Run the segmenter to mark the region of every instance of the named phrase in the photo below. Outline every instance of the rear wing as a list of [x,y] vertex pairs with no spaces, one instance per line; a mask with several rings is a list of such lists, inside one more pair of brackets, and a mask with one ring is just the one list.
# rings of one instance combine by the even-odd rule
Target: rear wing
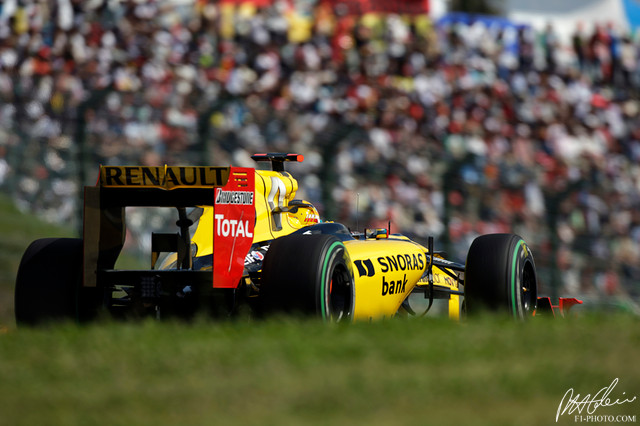
[[[124,281],[136,284],[143,282],[201,281],[210,282],[214,288],[236,288],[242,276],[245,258],[252,244],[255,219],[255,170],[251,168],[229,167],[186,167],[170,166],[156,167],[134,166],[101,166],[97,184],[85,188],[83,233],[84,249],[83,287],[105,286],[117,281]],[[175,207],[179,209],[196,206],[213,206],[215,214],[213,233],[214,256],[213,271],[195,271],[190,268],[191,247],[187,221],[182,215],[178,223],[183,233],[174,235],[164,233],[153,246],[162,251],[174,251],[186,258],[187,262],[178,262],[178,270],[120,271],[113,269],[124,244],[126,235],[125,207]]]

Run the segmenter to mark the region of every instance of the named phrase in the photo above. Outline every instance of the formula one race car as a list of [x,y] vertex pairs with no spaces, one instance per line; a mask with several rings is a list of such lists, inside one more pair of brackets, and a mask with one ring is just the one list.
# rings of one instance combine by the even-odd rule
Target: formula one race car
[[[466,265],[447,260],[433,248],[433,238],[424,246],[402,235],[389,233],[389,229],[367,229],[363,232],[352,232],[343,224],[321,221],[313,204],[295,198],[299,183],[284,169],[284,162],[303,160],[301,155],[273,153],[253,155],[254,160],[271,162],[271,171],[234,167],[181,167],[101,166],[97,186],[85,187],[83,239],[44,239],[33,241],[24,254],[16,278],[15,309],[17,323],[32,324],[51,319],[90,319],[104,312],[117,316],[190,317],[203,310],[221,318],[244,312],[265,316],[276,312],[309,315],[332,321],[368,320],[399,315],[422,315],[437,304],[452,318],[486,309],[504,311],[519,319],[533,315],[538,303],[536,269],[531,251],[523,239],[510,233],[479,236],[469,248]],[[125,206],[168,207],[177,209],[177,233],[152,233],[149,269],[136,270],[114,269],[126,237]],[[554,311],[548,299],[542,299],[547,309]],[[577,302],[562,300],[565,307]]]

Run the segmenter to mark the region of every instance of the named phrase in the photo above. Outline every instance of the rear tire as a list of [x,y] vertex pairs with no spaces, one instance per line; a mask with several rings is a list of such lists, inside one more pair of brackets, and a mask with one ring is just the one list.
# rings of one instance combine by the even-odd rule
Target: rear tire
[[15,317],[18,324],[33,325],[55,320],[77,320],[77,301],[82,278],[83,250],[83,239],[59,238],[48,238],[34,241],[25,251],[18,269],[15,290]]
[[263,313],[273,313],[277,312],[319,317],[324,321],[343,322],[352,320],[355,295],[355,289],[348,254],[343,243],[332,235],[300,235],[291,235],[274,240],[268,251],[263,264],[260,292],[260,301]]
[[475,314],[486,310],[491,311],[507,312],[515,318],[524,318],[532,315],[536,308],[537,300],[537,280],[534,260],[530,249],[521,237],[511,234],[490,234],[476,238],[469,249],[465,270],[465,305],[468,313]]

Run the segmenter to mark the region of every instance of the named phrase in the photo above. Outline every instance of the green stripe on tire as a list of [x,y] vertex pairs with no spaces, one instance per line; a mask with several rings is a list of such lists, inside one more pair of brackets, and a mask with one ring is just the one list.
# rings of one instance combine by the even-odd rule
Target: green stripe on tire
[[515,248],[514,253],[512,264],[511,287],[512,291],[511,295],[513,312],[515,316],[518,314],[517,307],[516,278],[516,266],[519,254],[519,249],[521,245],[525,244],[524,240],[519,240]]
[[327,255],[324,260],[322,269],[321,286],[321,292],[320,296],[321,304],[321,312],[323,321],[327,321],[326,314],[325,306],[326,294],[326,287],[325,283],[326,283],[325,279],[327,271],[327,264],[331,258],[330,254],[331,254],[335,246],[339,245],[343,245],[341,242],[337,241],[332,243],[328,250]]

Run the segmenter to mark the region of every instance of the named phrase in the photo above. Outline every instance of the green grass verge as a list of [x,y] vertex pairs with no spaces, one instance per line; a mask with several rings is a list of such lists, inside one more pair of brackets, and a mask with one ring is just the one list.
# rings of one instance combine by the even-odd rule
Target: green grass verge
[[[634,316],[589,317],[554,321],[543,317],[523,324],[492,317],[470,319],[460,323],[436,319],[402,320],[335,326],[313,321],[283,321],[218,323],[204,321],[188,324],[169,322],[115,323],[12,330],[0,336],[0,410],[3,424],[20,425],[279,425],[447,425],[531,425],[554,424],[558,406],[569,387],[582,395],[593,394],[620,378],[611,398],[640,396],[640,329]],[[640,415],[640,401],[596,410],[598,415]],[[574,415],[561,416],[559,424],[575,424]]]

